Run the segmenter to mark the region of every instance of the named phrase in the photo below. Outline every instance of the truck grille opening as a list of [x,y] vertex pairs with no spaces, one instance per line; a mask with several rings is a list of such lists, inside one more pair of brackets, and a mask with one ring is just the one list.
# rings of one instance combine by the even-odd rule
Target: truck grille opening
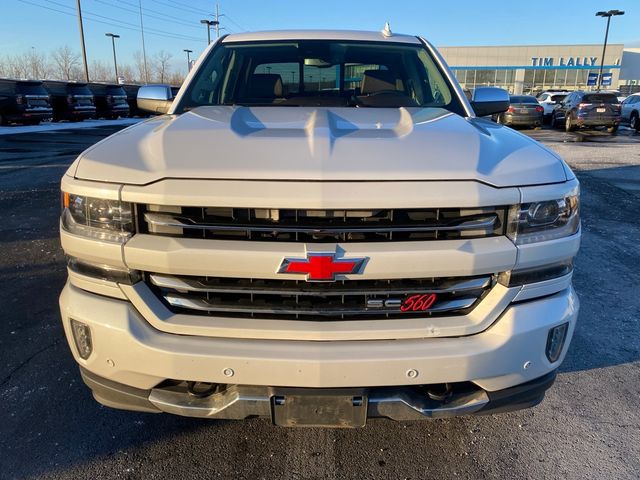
[[212,207],[172,207],[152,205],[140,205],[139,217],[141,221],[140,232],[159,235],[206,239],[261,241],[302,242],[371,242],[469,239],[504,235],[507,207],[456,208],[376,209],[344,210],[277,209]]
[[[376,319],[462,315],[470,313],[496,282],[493,276],[447,278],[376,280],[344,280],[331,283],[313,283],[295,280],[240,279],[215,277],[179,276],[156,273],[145,273],[145,279],[148,285],[172,312],[194,315],[207,315],[225,317],[329,321],[334,320]],[[431,301],[428,309],[402,311],[401,307],[409,297],[426,299],[433,294],[435,299]]]

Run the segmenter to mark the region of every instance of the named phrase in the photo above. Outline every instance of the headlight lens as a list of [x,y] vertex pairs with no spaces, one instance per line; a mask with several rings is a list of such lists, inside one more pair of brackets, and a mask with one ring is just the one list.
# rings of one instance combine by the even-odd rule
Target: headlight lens
[[528,203],[510,208],[508,235],[516,244],[520,245],[557,239],[575,234],[580,227],[579,206],[579,192],[572,193],[560,199]]
[[74,234],[102,241],[118,243],[125,243],[133,233],[133,220],[132,207],[130,203],[117,200],[108,200],[71,194],[64,192],[63,197],[62,225],[64,229]]

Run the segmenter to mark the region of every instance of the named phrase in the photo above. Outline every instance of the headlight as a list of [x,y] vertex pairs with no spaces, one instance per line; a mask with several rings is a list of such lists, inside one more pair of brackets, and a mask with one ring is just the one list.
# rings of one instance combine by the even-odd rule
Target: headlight
[[127,202],[95,198],[71,194],[63,192],[63,201],[62,224],[64,229],[73,234],[107,242],[124,243],[133,235],[133,224],[132,205]]
[[580,226],[579,207],[579,194],[576,190],[563,198],[545,201],[528,203],[510,208],[508,235],[516,244],[520,245],[551,240],[573,235],[578,231]]

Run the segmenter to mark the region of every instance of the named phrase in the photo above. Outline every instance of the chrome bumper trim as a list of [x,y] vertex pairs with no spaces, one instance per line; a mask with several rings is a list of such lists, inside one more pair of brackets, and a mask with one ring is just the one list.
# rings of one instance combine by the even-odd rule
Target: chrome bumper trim
[[[204,398],[193,396],[184,392],[161,389],[152,389],[148,400],[161,411],[188,417],[228,419],[243,419],[253,416],[271,417],[271,399],[278,394],[278,389],[268,387],[232,386],[223,392],[213,394]],[[475,413],[484,407],[489,401],[487,393],[481,389],[471,392],[455,395],[447,402],[434,401],[425,396],[419,394],[413,389],[400,387],[395,389],[373,390],[369,394],[367,417],[384,417],[399,421],[416,420],[428,418],[444,418]]]

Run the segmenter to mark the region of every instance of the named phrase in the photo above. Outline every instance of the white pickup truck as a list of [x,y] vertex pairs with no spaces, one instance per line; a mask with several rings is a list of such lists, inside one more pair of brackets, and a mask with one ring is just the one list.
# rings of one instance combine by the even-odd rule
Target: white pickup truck
[[479,117],[506,110],[510,98],[503,89],[477,88],[469,102],[436,49],[421,37],[393,34],[387,29],[381,32],[291,31],[234,34],[221,38],[204,52],[174,99],[168,86],[141,87],[138,105],[163,114],[121,131],[83,152],[62,178],[61,242],[68,259],[68,281],[59,300],[67,339],[84,380],[100,403],[117,408],[209,418],[242,419],[261,415],[282,426],[364,426],[369,416],[405,420],[498,412],[533,406],[541,401],[568,349],[580,305],[571,284],[573,261],[580,245],[579,184],[560,156],[524,135]]

